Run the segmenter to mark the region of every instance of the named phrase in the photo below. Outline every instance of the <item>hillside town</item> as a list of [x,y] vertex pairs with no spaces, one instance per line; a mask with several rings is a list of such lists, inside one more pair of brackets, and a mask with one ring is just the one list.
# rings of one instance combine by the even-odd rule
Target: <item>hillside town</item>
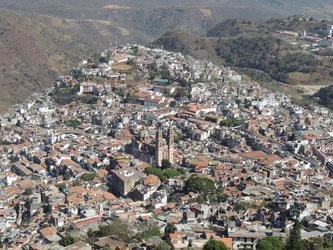
[[286,243],[297,220],[300,224],[301,240],[320,238],[332,243],[333,233],[333,123],[331,110],[314,104],[307,107],[298,106],[291,97],[283,93],[269,91],[260,83],[229,68],[160,49],[153,49],[140,45],[112,45],[100,54],[83,61],[67,75],[59,76],[54,86],[22,103],[14,106],[0,117],[1,130],[0,215],[1,246],[6,249],[88,249],[202,249],[211,238],[223,242],[228,249],[256,249],[257,244],[266,237],[275,236]]

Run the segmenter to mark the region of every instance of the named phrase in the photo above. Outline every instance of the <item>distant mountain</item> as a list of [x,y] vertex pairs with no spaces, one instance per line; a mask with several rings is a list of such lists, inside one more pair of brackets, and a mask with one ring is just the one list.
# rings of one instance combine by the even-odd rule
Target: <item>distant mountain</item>
[[245,18],[232,18],[224,21],[218,24],[207,32],[207,37],[235,37],[239,35],[268,35],[275,31],[282,30],[294,31],[299,33],[305,30],[309,33],[315,33],[321,36],[325,36],[327,33],[327,24],[333,23],[333,21],[325,20],[320,21],[308,16],[302,15],[294,15],[286,18],[277,18],[269,19],[264,21],[260,20]]
[[302,31],[304,27],[319,33],[326,29],[326,22],[324,22],[304,18],[303,20],[296,16],[284,19],[272,19],[267,21],[263,21],[244,19],[231,19],[219,24],[208,32],[208,37],[201,37],[178,30],[166,33],[161,37],[152,43],[153,46],[160,47],[173,51],[178,51],[202,59],[206,59],[236,68],[257,79],[269,82],[273,80],[293,85],[324,85],[330,82],[333,71],[333,66],[330,59],[317,60],[313,54],[303,52],[300,48],[293,46],[276,36],[276,30],[281,29],[286,29],[296,31]]
[[[208,0],[96,0],[59,0],[55,1],[35,0],[31,1],[21,0],[0,0],[0,7],[6,8],[17,11],[32,18],[45,20],[55,18],[62,20],[64,25],[68,28],[72,27],[74,31],[78,30],[83,31],[88,35],[97,35],[96,39],[100,41],[106,40],[111,41],[115,41],[117,35],[118,41],[125,42],[137,42],[145,40],[155,39],[167,31],[174,29],[182,29],[197,34],[203,34],[215,25],[227,19],[232,18],[267,19],[278,17],[284,17],[296,14],[304,14],[312,16],[318,19],[333,19],[333,5],[330,0],[318,0],[314,1],[304,0]],[[121,34],[114,34],[118,30]],[[63,23],[57,21],[59,26]]]
[[6,10],[0,10],[0,84],[1,88],[0,95],[0,110],[3,111],[11,104],[22,101],[31,94],[53,84],[58,75],[66,72],[76,65],[80,58],[89,55],[95,51],[96,45],[63,30],[48,26],[40,22],[31,20],[22,16]]
[[[331,0],[232,0],[88,0],[59,0],[55,1],[35,0],[0,0],[1,15],[0,56],[1,73],[0,78],[3,89],[0,95],[0,106],[3,107],[20,100],[31,93],[50,85],[58,73],[66,71],[80,57],[85,57],[95,50],[107,47],[109,43],[146,43],[158,38],[169,30],[181,29],[193,34],[206,36],[207,32],[209,36],[232,36],[232,28],[240,29],[243,35],[246,25],[239,24],[237,28],[230,24],[230,33],[218,34],[222,29],[216,25],[230,18],[245,18],[259,20],[284,17],[294,14],[306,14],[321,19],[333,19],[333,5]],[[198,37],[198,43],[190,46],[199,48],[197,52],[186,48],[191,41],[183,45],[182,49],[199,56],[207,57],[223,63],[226,59],[216,54],[217,39],[213,38],[206,39]],[[5,9],[13,11],[19,15],[6,11]],[[10,87],[18,85],[17,90]],[[311,82],[312,78],[305,81]],[[205,55],[206,50],[210,52]]]

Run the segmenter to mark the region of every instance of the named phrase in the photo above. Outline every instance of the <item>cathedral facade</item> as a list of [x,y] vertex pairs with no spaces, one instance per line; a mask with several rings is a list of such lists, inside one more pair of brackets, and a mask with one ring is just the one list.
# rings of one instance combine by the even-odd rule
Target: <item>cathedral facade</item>
[[133,155],[137,158],[151,165],[160,166],[162,165],[162,160],[167,160],[173,164],[174,162],[174,133],[172,128],[168,129],[167,137],[164,140],[162,130],[158,129],[156,133],[155,141],[150,139],[149,134],[147,130],[142,130],[139,134],[130,144],[126,145],[126,152]]

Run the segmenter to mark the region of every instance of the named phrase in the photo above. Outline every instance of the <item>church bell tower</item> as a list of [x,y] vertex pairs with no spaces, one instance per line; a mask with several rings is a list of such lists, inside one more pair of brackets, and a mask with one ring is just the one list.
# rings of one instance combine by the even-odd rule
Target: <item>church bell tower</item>
[[174,162],[174,154],[173,156],[174,150],[174,132],[171,126],[168,131],[168,159],[171,164],[175,163]]

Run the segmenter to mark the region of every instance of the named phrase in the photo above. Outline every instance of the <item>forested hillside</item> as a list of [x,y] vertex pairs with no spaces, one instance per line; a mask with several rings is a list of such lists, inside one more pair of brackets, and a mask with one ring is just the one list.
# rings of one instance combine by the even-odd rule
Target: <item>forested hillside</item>
[[[328,57],[326,58],[318,58],[312,53],[306,52],[299,47],[291,44],[277,35],[278,30],[283,29],[297,32],[301,32],[305,26],[310,30],[319,34],[324,33],[328,21],[320,21],[302,16],[295,16],[284,19],[274,19],[263,21],[244,19],[231,19],[219,24],[208,32],[208,37],[202,37],[193,35],[179,30],[165,33],[162,37],[154,41],[153,45],[159,47],[163,47],[170,50],[192,55],[198,58],[207,59],[233,67],[245,72],[259,80],[270,81],[271,79],[292,85],[324,85],[331,81],[333,73],[333,59]],[[257,74],[259,70],[264,74]]]

